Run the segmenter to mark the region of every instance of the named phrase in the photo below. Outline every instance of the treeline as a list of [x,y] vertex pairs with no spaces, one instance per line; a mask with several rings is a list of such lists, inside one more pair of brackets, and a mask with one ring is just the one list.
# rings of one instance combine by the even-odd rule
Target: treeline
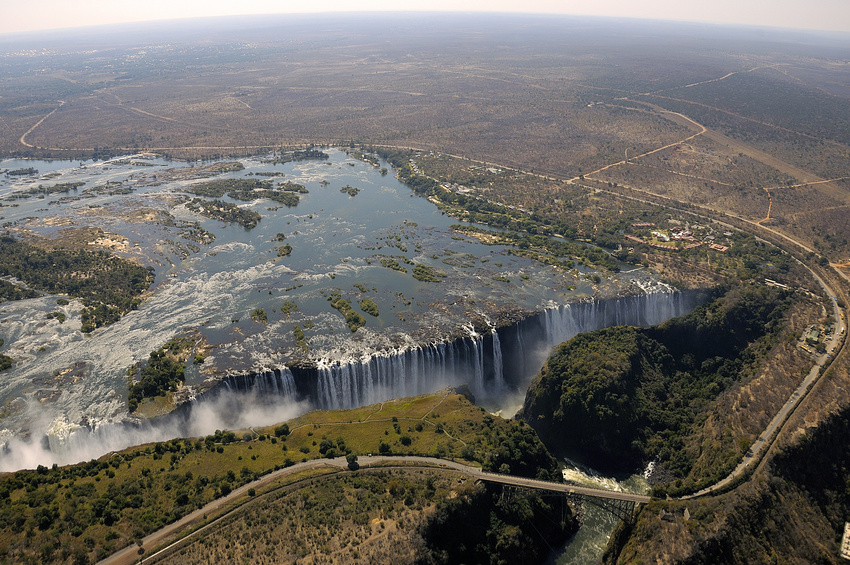
[[185,380],[185,361],[181,356],[185,351],[185,344],[180,340],[172,340],[161,348],[150,353],[148,361],[142,369],[137,381],[129,385],[128,406],[130,412],[134,412],[145,398],[151,398],[162,396],[170,391],[175,391]]
[[[578,454],[597,467],[618,471],[632,471],[648,461],[657,460],[678,479],[687,478],[699,454],[688,446],[687,438],[699,431],[699,424],[722,392],[752,374],[752,369],[784,327],[784,316],[792,301],[791,293],[770,287],[731,290],[688,314],[653,328],[614,327],[580,335],[557,347],[527,393],[521,417],[532,425],[551,449],[560,454]],[[717,477],[702,480],[710,482],[725,476],[747,447],[729,436],[729,445],[717,446],[726,457],[717,470]],[[685,480],[680,489],[691,490],[702,486]]]
[[313,159],[320,160],[325,160],[329,158],[328,154],[318,149],[308,148],[309,149],[291,151],[287,152],[282,152],[273,158],[262,162],[269,164],[284,164],[290,162],[309,160]]
[[225,195],[236,200],[249,201],[259,198],[268,199],[292,208],[297,205],[300,199],[297,193],[308,193],[307,189],[302,185],[290,182],[282,183],[275,189],[272,182],[253,179],[219,179],[195,184],[185,189],[185,191],[195,195],[213,198],[220,198]]
[[[499,237],[502,244],[516,246],[522,249],[536,248],[557,258],[575,257],[592,266],[617,272],[617,261],[603,250],[568,241],[577,237],[578,233],[574,225],[535,213],[529,213],[517,208],[500,205],[474,196],[452,192],[444,188],[436,180],[415,172],[410,163],[413,152],[376,149],[378,154],[393,165],[398,172],[398,178],[419,195],[436,198],[445,212],[467,221],[490,226],[507,231],[491,232],[472,226],[452,226],[459,231],[487,233]],[[620,239],[615,244],[606,240],[601,243],[614,248],[619,247]],[[565,239],[552,238],[556,233]],[[561,265],[556,260],[547,262]]]
[[219,200],[205,200],[196,198],[186,204],[187,209],[204,216],[215,220],[219,220],[231,223],[237,223],[247,229],[255,228],[261,219],[261,215],[255,211],[243,209],[232,203]]
[[82,312],[83,321],[82,332],[90,332],[97,328],[114,322],[127,312],[136,308],[141,302],[140,296],[154,281],[153,269],[144,267],[100,250],[45,249],[19,241],[9,236],[0,236],[0,275],[13,277],[25,283],[31,288],[50,293],[65,294],[80,299],[85,307]]

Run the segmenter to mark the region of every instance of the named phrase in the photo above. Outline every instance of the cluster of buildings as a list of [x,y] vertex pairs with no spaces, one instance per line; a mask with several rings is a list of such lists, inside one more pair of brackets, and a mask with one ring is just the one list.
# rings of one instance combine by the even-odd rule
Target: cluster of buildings
[[[721,252],[727,251],[730,247],[714,243],[715,237],[712,235],[706,235],[701,241],[697,241],[697,237],[694,232],[690,229],[679,226],[674,226],[669,230],[669,234],[659,230],[654,230],[650,233],[656,241],[648,241],[638,236],[622,234],[627,240],[646,245],[658,249],[669,251],[675,251],[691,249],[695,248],[707,243],[709,248]],[[630,224],[632,228],[650,228],[656,225],[650,222],[639,222]],[[689,242],[682,246],[667,245],[672,242]],[[724,235],[732,236],[731,232]]]
[[694,241],[694,235],[692,231],[683,228],[678,226],[674,226],[676,227],[671,228],[672,240],[677,241]]

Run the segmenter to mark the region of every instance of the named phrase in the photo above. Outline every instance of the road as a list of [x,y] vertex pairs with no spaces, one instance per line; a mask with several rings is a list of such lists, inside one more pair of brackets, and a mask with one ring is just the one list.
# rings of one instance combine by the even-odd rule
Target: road
[[442,468],[450,468],[484,481],[513,486],[588,496],[613,500],[641,503],[647,503],[652,499],[648,496],[618,491],[612,491],[520,477],[486,472],[478,468],[451,461],[424,457],[406,456],[382,456],[380,457],[362,457],[357,460],[365,465],[373,465],[391,462],[398,462],[408,464],[421,464],[429,467],[436,465]]
[[[224,517],[257,499],[249,498],[241,501],[251,488],[257,489],[270,484],[284,476],[311,469],[327,468],[343,473],[349,465],[344,457],[321,459],[304,462],[271,473],[236,489],[226,496],[213,501],[142,539],[142,548],[161,548],[154,552],[139,556],[137,545],[130,545],[99,562],[99,565],[128,565],[133,563],[150,561],[162,556],[187,540],[202,533]],[[361,467],[373,467],[397,464],[406,468],[456,471],[483,481],[519,487],[638,503],[648,503],[651,497],[636,494],[598,489],[485,472],[478,468],[448,460],[414,456],[364,456],[357,459]],[[228,507],[231,504],[232,508],[186,536],[181,535],[186,530],[195,527],[206,521],[206,516]]]
[[[693,498],[722,490],[740,478],[764,457],[776,438],[781,427],[809,392],[822,374],[824,366],[842,350],[846,331],[846,322],[836,301],[836,292],[812,269],[800,262],[812,275],[828,296],[833,297],[834,339],[828,344],[826,353],[816,358],[814,366],[773,418],[732,473],[717,483],[685,498]],[[750,231],[762,230],[782,241],[793,245],[807,253],[813,253],[812,249],[797,239],[764,225],[727,212],[726,219],[731,219],[745,225],[733,226],[717,219],[715,210],[706,210],[697,205],[691,205],[687,213],[739,229],[751,227]],[[677,123],[698,127],[701,131],[680,141],[631,158],[633,160],[682,143],[699,135],[705,134],[717,142],[729,144],[735,141],[711,130],[683,114],[672,112],[648,103],[644,103]],[[748,145],[747,150],[756,158],[787,172],[810,183],[821,183],[830,182],[779,160]],[[685,203],[644,190],[624,186],[623,189],[639,194],[644,194],[655,198],[645,199],[620,192],[611,192],[617,196],[661,206],[674,207]],[[586,178],[609,168],[625,164],[630,158],[611,164],[585,175]],[[850,282],[850,277],[836,268],[838,274]],[[579,184],[579,177],[565,181],[571,184]],[[585,187],[592,191],[609,192],[604,189]],[[741,149],[742,143],[736,141],[734,147]],[[776,241],[767,242],[782,248]],[[555,179],[537,174],[542,178]],[[664,204],[665,200],[672,205]]]
[[836,354],[843,346],[844,340],[841,336],[846,326],[832,288],[816,273],[810,269],[811,274],[825,291],[832,298],[833,316],[836,322],[833,340],[826,345],[826,353],[816,357],[814,366],[771,421],[734,470],[727,477],[716,483],[691,495],[682,498],[687,499],[705,495],[724,489],[745,474],[753,464],[759,462],[772,444],[781,427],[805,397],[821,375],[824,367]]
[[60,100],[58,106],[53,110],[43,117],[35,124],[30,128],[20,137],[19,142],[23,145],[29,148],[34,148],[37,147],[31,144],[26,141],[26,137],[42,124],[46,120],[59,110],[66,102]]
[[[842,350],[845,340],[846,322],[838,305],[836,291],[811,268],[800,261],[801,265],[809,271],[827,295],[832,298],[834,326],[834,339],[827,344],[826,353],[816,358],[814,366],[767,426],[736,468],[724,479],[698,492],[682,498],[687,499],[720,491],[739,479],[764,457],[776,438],[782,426],[812,388],[822,374],[824,366]],[[793,245],[807,253],[815,252],[799,240],[769,227],[727,212],[725,220],[734,220],[745,226],[725,224],[742,230],[749,226],[754,234],[758,230],[763,230],[775,238]],[[684,204],[676,200],[644,190],[623,186],[624,190],[653,197],[651,201],[621,192],[611,193],[633,200],[671,207]],[[699,217],[723,223],[715,218],[716,214],[697,205],[690,205],[689,213]],[[840,269],[833,268],[842,278],[850,280]],[[776,240],[767,242],[782,249]],[[576,183],[576,179],[570,179],[569,183]],[[669,201],[671,205],[665,205],[663,201]],[[597,189],[603,192],[609,192],[602,189]],[[696,122],[692,123],[702,126]]]
[[[834,326],[834,339],[827,344],[826,353],[816,358],[814,366],[771,421],[736,468],[726,478],[698,492],[682,498],[687,499],[720,491],[742,477],[765,456],[784,423],[802,401],[823,373],[823,367],[843,349],[846,337],[846,321],[838,304],[836,291],[820,276],[811,268],[800,261],[801,265],[808,270],[827,295],[832,298]],[[782,249],[785,248],[775,240],[792,244],[805,253],[814,251],[797,239],[771,228],[727,212],[723,221],[718,220],[714,211],[705,209],[697,205],[690,205],[689,209],[681,211],[733,228],[747,230],[757,236],[758,229],[770,235],[772,240],[758,238]],[[596,189],[601,192],[607,192],[636,201],[673,208],[684,203],[647,191],[625,186],[621,188],[635,194],[643,194],[653,198],[644,199],[632,194]],[[849,277],[836,268],[832,270],[846,280],[850,281]],[[734,225],[729,221],[736,221],[739,225]]]
[[[732,473],[717,483],[685,498],[692,498],[709,494],[724,489],[745,475],[754,464],[758,464],[773,444],[783,425],[809,392],[822,374],[825,365],[844,346],[844,339],[840,338],[829,342],[826,353],[817,358],[814,366],[780,409]],[[515,486],[641,503],[649,502],[649,497],[627,493],[614,492],[489,473],[456,462],[417,457],[380,457],[369,456],[359,459],[362,466],[380,465],[392,462],[451,469],[485,481]],[[184,529],[194,526],[205,520],[205,515],[222,509],[247,494],[248,489],[267,485],[283,476],[311,468],[332,467],[341,472],[347,464],[344,458],[306,462],[274,472],[242,487],[143,539],[143,547],[155,547],[163,544],[170,538],[177,538]],[[716,142],[738,147],[740,143],[709,129],[685,115],[645,103],[678,124],[697,127],[700,131],[682,140],[630,158],[634,160],[682,143],[700,135],[705,135]],[[763,230],[808,252],[813,251],[796,239],[750,220],[727,213],[727,217]],[[137,547],[130,546],[101,562],[107,564],[132,563],[138,559]],[[805,182],[828,182],[783,162],[784,169]],[[838,338],[846,326],[837,303],[833,298],[833,312],[836,330],[834,335]],[[777,161],[771,156],[747,145],[747,150],[754,154],[757,159],[767,163]],[[837,296],[830,286],[811,269],[808,269],[830,297]],[[623,161],[607,165],[584,176],[589,176],[626,163],[630,160],[626,155]],[[708,211],[700,212],[701,207],[693,206],[688,212],[711,219],[715,214]],[[629,187],[627,190],[666,200],[672,199]],[[22,136],[21,143],[26,144],[25,137],[53,113],[52,111]],[[580,179],[574,178],[565,182],[575,183]],[[622,197],[642,199],[618,193]],[[208,525],[196,531],[201,533]],[[839,271],[841,277],[848,277]]]
[[[178,538],[183,530],[197,525],[205,521],[207,514],[215,512],[242,497],[247,496],[249,489],[264,486],[285,475],[292,474],[305,470],[326,467],[330,465],[339,466],[338,460],[330,460],[325,459],[304,462],[270,473],[258,479],[233,490],[229,495],[217,499],[198,509],[178,520],[150,534],[142,539],[142,547],[146,548],[159,546],[170,539]],[[119,565],[135,563],[139,561],[138,546],[130,545],[98,563],[104,565]],[[346,465],[345,458],[341,458],[342,466]],[[209,526],[204,526],[199,531]],[[240,506],[236,505],[234,509]]]

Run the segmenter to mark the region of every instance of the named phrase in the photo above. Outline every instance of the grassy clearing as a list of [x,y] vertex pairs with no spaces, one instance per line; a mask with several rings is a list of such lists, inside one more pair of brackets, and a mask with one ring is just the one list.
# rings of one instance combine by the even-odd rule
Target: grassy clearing
[[[259,477],[295,463],[350,453],[364,455],[371,453],[427,455],[458,459],[497,470],[507,464],[519,474],[552,473],[558,468],[527,425],[492,417],[461,395],[449,390],[350,410],[314,411],[288,422],[290,433],[276,437],[275,426],[251,430],[219,431],[207,437],[180,439],[137,447],[77,465],[22,471],[0,476],[0,552],[10,562],[40,562],[89,561],[100,559]],[[522,451],[510,447],[511,442],[523,447]],[[521,459],[509,459],[513,453]]]

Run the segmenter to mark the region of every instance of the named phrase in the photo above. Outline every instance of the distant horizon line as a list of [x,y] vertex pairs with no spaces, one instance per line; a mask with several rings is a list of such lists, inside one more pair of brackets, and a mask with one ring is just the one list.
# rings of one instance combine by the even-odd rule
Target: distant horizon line
[[117,22],[34,29],[19,31],[0,31],[0,41],[31,39],[46,35],[55,34],[71,35],[88,30],[99,30],[129,28],[150,28],[159,25],[173,26],[186,22],[248,20],[261,20],[290,18],[321,19],[348,18],[355,16],[364,19],[379,16],[401,17],[405,19],[424,16],[443,17],[487,17],[500,16],[504,17],[553,18],[622,22],[633,22],[676,25],[680,24],[725,29],[751,29],[774,32],[790,31],[796,33],[835,36],[841,36],[850,39],[850,31],[844,30],[780,26],[776,25],[680,19],[667,19],[652,17],[620,16],[550,12],[496,11],[396,10],[353,10],[347,11],[302,12],[280,12],[182,17]]

